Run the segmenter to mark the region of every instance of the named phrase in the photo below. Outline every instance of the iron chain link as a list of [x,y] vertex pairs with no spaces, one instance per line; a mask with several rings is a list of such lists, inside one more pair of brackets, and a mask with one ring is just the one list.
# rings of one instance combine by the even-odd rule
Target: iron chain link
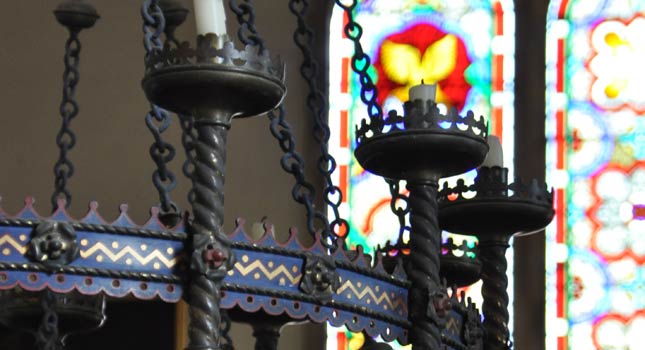
[[54,209],[57,207],[58,198],[63,197],[66,202],[66,209],[70,206],[72,198],[71,194],[67,186],[68,180],[74,175],[74,166],[72,162],[68,157],[69,151],[73,148],[76,143],[76,137],[70,126],[72,119],[77,116],[79,109],[77,101],[75,99],[76,87],[80,78],[79,68],[81,45],[78,35],[79,35],[79,30],[70,30],[65,46],[64,63],[65,67],[63,77],[63,95],[59,110],[62,120],[62,126],[56,137],[56,143],[59,149],[59,157],[54,166],[55,183],[54,185],[55,189],[51,199],[51,204]]
[[221,345],[221,350],[233,350],[235,349],[232,337],[230,335],[230,331],[232,324],[231,318],[226,310],[222,310],[220,328],[220,332],[224,341]]
[[354,20],[354,12],[359,0],[348,0],[349,4],[344,4],[343,0],[335,0],[336,4],[343,9],[347,16],[348,20],[344,28],[345,35],[352,41],[354,48],[354,53],[352,57],[351,64],[353,71],[359,76],[360,90],[360,96],[361,100],[367,107],[368,114],[371,120],[382,118],[382,109],[377,100],[378,93],[375,85],[369,73],[371,61],[369,57],[364,51],[360,42],[363,32],[363,28]]
[[164,33],[165,27],[165,18],[159,4],[159,0],[144,0],[141,9],[141,15],[143,19],[143,27],[144,39],[143,41],[146,57],[155,52],[163,49],[163,43],[160,36]]
[[327,109],[326,96],[319,90],[317,81],[318,69],[318,63],[313,57],[312,49],[314,41],[314,32],[307,24],[304,17],[307,13],[309,6],[309,0],[290,0],[289,6],[290,11],[297,17],[297,27],[293,35],[293,39],[303,55],[303,59],[300,69],[301,75],[308,84],[309,92],[307,96],[306,103],[314,121],[313,134],[320,147],[320,156],[317,163],[318,170],[325,180],[326,186],[324,192],[324,201],[332,210],[334,217],[330,224],[329,229],[331,236],[335,239],[338,235],[349,232],[348,222],[340,216],[339,207],[342,202],[343,194],[338,186],[334,184],[331,176],[337,167],[337,163],[333,156],[329,154],[328,147],[330,136],[330,130],[326,115]]
[[154,141],[149,150],[150,156],[155,163],[157,168],[153,173],[152,180],[155,187],[159,193],[162,213],[178,213],[179,210],[176,204],[170,199],[170,192],[177,186],[176,177],[172,171],[168,168],[168,163],[174,159],[176,152],[174,147],[169,143],[163,140],[162,135],[170,126],[171,122],[171,118],[170,113],[152,103],[151,110],[145,117],[145,124],[153,136]]
[[[164,141],[162,134],[171,126],[171,115],[165,110],[151,103],[151,108],[145,118],[145,123],[155,140],[149,149],[149,153],[156,166],[152,176],[152,181],[159,194],[161,211],[162,215],[167,214],[178,214],[180,211],[176,203],[172,201],[170,194],[177,186],[176,177],[172,171],[168,168],[168,164],[174,159],[176,152],[172,144]],[[143,3],[141,11],[143,20],[144,45],[146,57],[163,48],[161,38],[161,34],[165,32],[165,20],[163,12],[158,4],[158,0],[147,0]],[[177,40],[171,36],[167,38],[166,46],[173,43]]]
[[[281,159],[281,167],[288,173],[292,174],[296,180],[296,184],[292,187],[292,195],[295,201],[305,206],[307,214],[307,225],[308,231],[313,235],[316,231],[316,219],[323,223],[323,227],[328,228],[329,224],[325,215],[316,209],[314,204],[315,192],[314,186],[306,180],[304,173],[304,160],[295,149],[295,140],[289,124],[285,119],[285,110],[283,104],[279,108],[268,113],[270,121],[270,129],[272,134],[278,141],[280,147],[284,153]],[[328,236],[324,236],[322,242],[326,248],[332,248]],[[323,234],[327,233],[326,229]]]
[[399,223],[398,245],[403,245],[406,234],[407,233],[409,238],[411,228],[408,223],[408,214],[410,213],[409,198],[405,193],[400,192],[400,180],[385,179],[389,187],[391,195],[390,208],[393,213],[397,216]]
[[56,305],[56,299],[54,293],[46,289],[41,296],[41,304],[43,315],[41,323],[35,336],[36,340],[36,348],[39,350],[62,350],[63,348],[61,339],[59,335],[58,322],[58,315],[55,309]]
[[[323,224],[323,244],[328,248],[332,247],[329,237],[329,224],[326,216],[315,208],[314,202],[315,194],[315,188],[306,178],[304,172],[304,161],[295,148],[295,139],[290,126],[285,118],[286,111],[283,105],[267,114],[270,120],[270,129],[272,134],[278,141],[280,147],[284,153],[281,159],[281,167],[288,173],[292,174],[296,180],[296,184],[292,187],[292,198],[305,207],[307,218],[307,228],[311,235],[316,234],[316,219]],[[255,26],[255,13],[252,0],[245,0],[241,1],[229,0],[229,7],[235,14],[239,24],[238,37],[241,42],[246,45],[258,46],[261,53],[265,48],[264,41]]]
[[265,51],[265,44],[255,27],[255,12],[252,0],[242,0],[244,1],[228,0],[229,7],[236,16],[236,18],[240,26],[237,31],[238,39],[245,45],[258,46],[260,54]]

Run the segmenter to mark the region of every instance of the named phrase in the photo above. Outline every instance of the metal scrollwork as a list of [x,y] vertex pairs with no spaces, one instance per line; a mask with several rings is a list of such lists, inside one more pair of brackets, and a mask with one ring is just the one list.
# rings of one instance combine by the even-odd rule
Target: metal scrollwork
[[303,271],[303,276],[300,283],[299,288],[303,292],[325,301],[331,300],[332,296],[336,292],[340,285],[340,278],[336,270],[335,263],[330,259],[311,254],[307,254]]
[[34,228],[29,246],[28,255],[33,261],[41,263],[51,269],[55,270],[74,261],[79,255],[79,250],[76,233],[72,225],[66,222],[44,221]]
[[441,289],[436,289],[428,291],[428,302],[426,310],[426,316],[431,320],[437,325],[442,328],[446,326],[447,318],[448,314],[452,308],[451,301],[445,290]]
[[465,326],[464,331],[463,338],[469,350],[476,350],[483,349],[483,336],[484,334],[479,313],[474,304],[470,304],[467,309],[465,317]]
[[206,276],[210,280],[223,279],[227,272],[234,264],[234,257],[229,250],[214,239],[212,234],[206,233],[198,233],[193,236],[193,243],[194,247],[191,262],[191,269]]

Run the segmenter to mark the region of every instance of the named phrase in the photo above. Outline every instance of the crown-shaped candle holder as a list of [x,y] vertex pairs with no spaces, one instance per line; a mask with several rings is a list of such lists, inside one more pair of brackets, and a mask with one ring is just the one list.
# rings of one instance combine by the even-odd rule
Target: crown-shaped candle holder
[[505,253],[509,245],[510,237],[516,234],[526,234],[543,229],[552,219],[554,214],[552,191],[548,190],[546,185],[535,180],[525,183],[519,180],[514,183],[508,184],[508,169],[497,166],[479,168],[473,184],[467,186],[462,178],[454,188],[444,184],[439,195],[439,224],[442,229],[452,232],[477,236],[479,240],[480,254],[482,262],[482,284],[484,327],[486,333],[485,342],[485,349],[511,349],[508,326],[509,316],[507,308],[509,300],[507,291],[508,281],[506,274],[507,264]]
[[285,97],[284,72],[283,63],[273,63],[264,45],[248,45],[242,50],[238,50],[225,34],[208,33],[197,37],[197,46],[194,50],[185,42],[172,47],[168,44],[161,46],[159,41],[153,40],[156,33],[163,31],[164,22],[147,19],[152,34],[146,38],[147,47],[146,70],[142,85],[148,99],[151,103],[175,113],[191,121],[193,130],[184,129],[185,149],[191,156],[194,167],[191,176],[193,187],[191,201],[194,218],[191,226],[188,249],[191,259],[187,297],[189,304],[189,339],[188,348],[213,349],[219,347],[221,318],[220,309],[220,296],[223,280],[236,263],[235,252],[222,227],[224,216],[224,188],[226,168],[226,150],[228,130],[234,117],[249,117],[265,113],[277,107]]
[[[480,279],[482,265],[479,256],[479,252],[478,245],[473,242],[470,243],[465,240],[460,244],[454,243],[453,237],[448,237],[441,243],[440,268],[440,275],[441,279],[446,281],[449,286],[463,287],[468,286],[476,282]],[[388,241],[384,246],[378,246],[376,250],[376,254],[382,256],[384,266],[389,271],[393,270],[402,258],[405,264],[410,254],[410,245],[399,241],[394,244]]]
[[445,315],[442,295],[446,293],[440,278],[441,234],[437,221],[438,209],[437,205],[438,183],[439,178],[463,173],[477,166],[483,161],[488,150],[487,139],[487,124],[482,117],[476,118],[472,112],[460,117],[454,108],[446,114],[441,114],[435,101],[418,99],[404,103],[404,115],[400,116],[394,111],[383,117],[373,117],[368,124],[365,119],[357,129],[358,146],[355,155],[360,164],[367,170],[377,175],[396,180],[406,180],[408,184],[411,229],[409,246],[410,254],[405,268],[412,284],[409,291],[410,319],[412,323],[410,331],[410,339],[414,348],[439,349],[443,346],[441,332],[445,325]]
[[284,84],[284,63],[279,59],[271,59],[268,51],[257,46],[247,45],[239,51],[227,35],[210,34],[198,35],[196,48],[192,48],[188,42],[182,42],[176,48],[166,44],[161,50],[151,51],[146,60],[146,73],[142,85],[149,100],[161,107],[183,115],[190,115],[198,117],[212,116],[222,114],[217,118],[221,123],[233,117],[248,117],[264,113],[276,107],[282,100],[286,91]]

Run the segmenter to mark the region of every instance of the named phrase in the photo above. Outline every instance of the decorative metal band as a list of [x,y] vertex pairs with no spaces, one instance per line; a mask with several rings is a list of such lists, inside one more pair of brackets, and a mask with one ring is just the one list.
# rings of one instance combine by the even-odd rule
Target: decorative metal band
[[[0,222],[0,289],[6,290],[18,285],[29,289],[40,290],[46,288],[57,291],[68,291],[74,289],[83,294],[95,294],[101,292],[117,297],[124,297],[130,293],[139,298],[148,299],[157,297],[169,302],[176,302],[181,298],[182,279],[179,273],[184,249],[183,232],[171,232],[164,229],[157,216],[158,210],[152,210],[152,217],[145,226],[136,226],[127,215],[127,206],[121,206],[121,215],[112,223],[105,222],[98,213],[96,203],[91,203],[89,213],[81,220],[74,220],[64,211],[64,202],[59,202],[59,209],[51,217],[43,218],[33,209],[33,199],[28,198],[24,209],[14,218],[4,217]],[[52,259],[64,255],[65,259]],[[73,249],[74,254],[68,254],[69,249]],[[53,234],[47,234],[51,228]],[[67,232],[67,236],[58,234]]]
[[[407,343],[407,324],[399,324],[382,320],[350,304],[336,303],[332,306],[322,306],[315,303],[299,300],[297,296],[290,296],[286,293],[281,293],[271,290],[266,290],[233,286],[225,284],[225,296],[222,300],[222,308],[231,308],[238,306],[249,313],[261,309],[271,315],[287,314],[295,320],[309,319],[317,323],[322,323],[328,321],[333,325],[339,327],[344,325],[354,332],[366,331],[371,336],[381,336],[387,341],[398,340],[403,343]],[[353,307],[355,311],[347,311]],[[385,314],[382,314],[383,318],[387,318]]]
[[[70,275],[89,276],[106,277],[116,279],[128,279],[138,281],[149,281],[176,284],[180,284],[183,280],[178,276],[164,275],[136,272],[97,268],[62,266],[54,274],[61,275]],[[20,264],[0,262],[0,271],[16,271],[41,272],[50,277],[52,274],[50,269],[41,264]],[[8,277],[0,277],[2,279]],[[31,278],[27,278],[29,281]]]
[[[78,222],[71,222],[69,223],[75,230],[82,231],[91,231],[99,233],[106,233],[122,235],[138,236],[143,237],[164,239],[180,241],[186,241],[187,236],[184,232],[166,231],[162,231],[147,229],[141,229],[98,224],[93,224]],[[8,226],[27,227],[35,227],[44,221],[42,220],[9,219],[0,219],[0,227]]]
[[19,287],[30,291],[51,290],[58,293],[67,293],[74,290],[85,295],[93,295],[104,293],[112,297],[120,298],[133,296],[138,299],[147,300],[158,298],[166,302],[174,303],[180,301],[183,291],[182,285],[178,279],[161,276],[155,276],[125,272],[92,270],[81,271],[75,270],[71,272],[84,273],[78,275],[72,274],[68,271],[52,274],[48,272],[33,272],[38,269],[31,266],[25,266],[1,263],[0,268],[0,290],[11,290]]
[[[347,260],[334,260],[335,265],[340,268],[357,272],[362,275],[378,279],[385,282],[394,284],[398,286],[407,288],[411,284],[397,270],[397,274],[391,274],[372,266],[368,267],[369,263],[362,264],[358,264],[355,257],[353,262],[349,261],[350,257],[346,257]],[[306,258],[306,252],[299,250],[292,250],[275,246],[268,246],[255,244],[234,239],[231,243],[231,247],[237,250],[255,251],[260,252],[293,257],[302,258]],[[235,232],[233,237],[240,237]],[[245,235],[244,231],[240,231]],[[339,248],[339,252],[343,251]],[[351,252],[356,254],[356,251]],[[263,243],[268,244],[268,242]]]
[[[238,228],[230,237],[234,243],[237,262],[224,281],[226,293],[222,301],[222,307],[228,308],[237,305],[245,305],[244,309],[248,311],[262,308],[271,314],[285,314],[298,319],[308,318],[315,322],[330,320],[339,325],[346,324],[356,331],[368,330],[370,334],[403,341],[407,339],[407,329],[409,325],[407,303],[407,288],[403,286],[405,279],[403,271],[398,271],[396,275],[384,278],[386,273],[380,260],[371,264],[361,251],[344,251],[340,248],[330,256],[319,241],[320,237],[310,247],[305,247],[296,240],[296,231],[291,231],[291,237],[285,242],[277,242],[273,236],[272,227],[265,225],[266,232],[262,237],[254,241],[243,231],[242,221],[238,219]],[[308,294],[301,288],[308,264],[307,260],[317,256],[322,257],[326,256],[334,263],[338,281],[330,298],[323,294],[316,293]],[[235,295],[235,301],[230,301],[232,291],[243,293]],[[373,274],[365,274],[364,270],[371,270]]]
[[[265,296],[274,298],[268,303],[275,307],[278,300],[283,303],[296,302],[302,302],[309,303],[314,309],[317,305],[318,314],[322,308],[334,308],[328,312],[341,310],[350,312],[353,317],[361,316],[366,316],[373,321],[380,320],[392,325],[408,328],[412,324],[407,320],[393,317],[388,313],[369,310],[351,303],[337,301],[331,300],[327,302],[321,302],[318,298],[302,293],[295,293],[284,291],[277,291],[272,289],[241,286],[228,283],[225,282],[222,289],[227,291],[245,293],[250,304],[260,305],[249,301],[253,300],[247,297],[250,295],[257,297]],[[294,312],[301,307],[296,303],[292,305],[279,313],[287,312],[290,316],[294,316]],[[308,312],[304,311],[298,318],[303,318],[307,316],[312,316]],[[225,297],[222,302],[224,306],[227,302]],[[365,329],[357,328],[358,332]],[[263,308],[266,306],[261,302]]]
[[307,294],[302,292],[300,286],[303,280],[305,261],[298,258],[236,250],[239,260],[231,271],[229,271],[226,283],[253,288],[258,288],[300,295],[305,295],[311,300],[317,301],[320,306],[328,302],[344,302],[355,305],[363,309],[387,313],[407,322],[407,290],[393,284],[368,277],[349,270],[338,268],[336,271],[339,277],[339,282],[334,292],[331,300],[314,294]]
[[89,202],[89,209],[86,215],[81,219],[75,219],[65,211],[65,207],[66,203],[63,199],[59,199],[57,209],[52,215],[48,217],[42,216],[34,209],[33,205],[35,201],[32,197],[25,198],[25,206],[19,213],[13,217],[8,216],[0,208],[0,227],[4,226],[25,227],[34,227],[40,224],[44,221],[54,221],[65,222],[72,226],[76,231],[87,231],[113,234],[118,235],[136,236],[150,238],[156,238],[168,240],[184,241],[187,237],[184,232],[183,222],[180,222],[178,226],[169,231],[159,219],[159,208],[154,207],[150,209],[150,216],[144,225],[138,225],[128,216],[128,206],[124,204],[119,207],[119,216],[112,222],[106,222],[98,211],[98,202]]
[[483,326],[486,334],[485,341],[485,350],[510,350],[508,325],[509,319],[509,314],[507,309],[509,302],[509,298],[507,293],[508,281],[506,273],[507,267],[507,263],[505,253],[508,247],[508,243],[504,241],[481,241],[480,245],[482,264],[482,295],[484,300],[482,309],[484,318]]
[[[146,275],[161,275],[174,276],[182,259],[181,254],[184,249],[183,242],[129,236],[125,237],[117,235],[84,231],[79,231],[77,241],[79,248],[79,256],[68,264],[56,269],[49,268],[49,271],[66,268],[82,269],[83,268],[134,272]],[[34,262],[28,254],[28,246],[34,235],[29,228],[21,227],[7,227],[0,231],[0,262],[22,265]]]

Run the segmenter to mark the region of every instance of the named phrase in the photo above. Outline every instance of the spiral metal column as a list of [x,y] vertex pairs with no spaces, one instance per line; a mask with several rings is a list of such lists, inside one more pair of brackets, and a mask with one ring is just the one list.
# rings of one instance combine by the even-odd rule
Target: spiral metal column
[[506,273],[507,267],[507,263],[505,253],[509,245],[507,237],[493,237],[480,240],[480,257],[482,261],[482,288],[483,304],[482,309],[484,318],[483,325],[485,332],[485,337],[484,350],[506,350],[511,348],[509,341],[509,332],[508,328],[509,316],[508,310],[509,298],[507,293],[508,281]]
[[256,323],[252,325],[253,327],[253,335],[256,340],[254,348],[256,350],[278,350],[278,343],[280,336],[280,326],[274,324],[268,323]]
[[193,241],[193,257],[191,263],[191,279],[188,290],[189,318],[190,316],[188,349],[211,350],[219,350],[221,314],[219,306],[221,282],[233,262],[229,241],[222,229],[224,210],[224,190],[227,134],[229,125],[214,119],[200,119],[195,122],[197,137],[193,142],[194,158],[192,177],[194,196],[192,201],[193,215],[192,229],[194,230]]
[[434,350],[441,349],[441,331],[440,320],[434,315],[428,313],[428,309],[434,309],[435,295],[440,289],[440,281],[439,272],[440,264],[439,257],[441,246],[441,238],[437,220],[438,210],[437,201],[438,185],[436,181],[410,183],[408,187],[410,194],[409,198],[411,227],[410,244],[411,250],[407,272],[412,284],[409,293],[410,317],[412,324],[410,331],[411,344],[415,350]]

